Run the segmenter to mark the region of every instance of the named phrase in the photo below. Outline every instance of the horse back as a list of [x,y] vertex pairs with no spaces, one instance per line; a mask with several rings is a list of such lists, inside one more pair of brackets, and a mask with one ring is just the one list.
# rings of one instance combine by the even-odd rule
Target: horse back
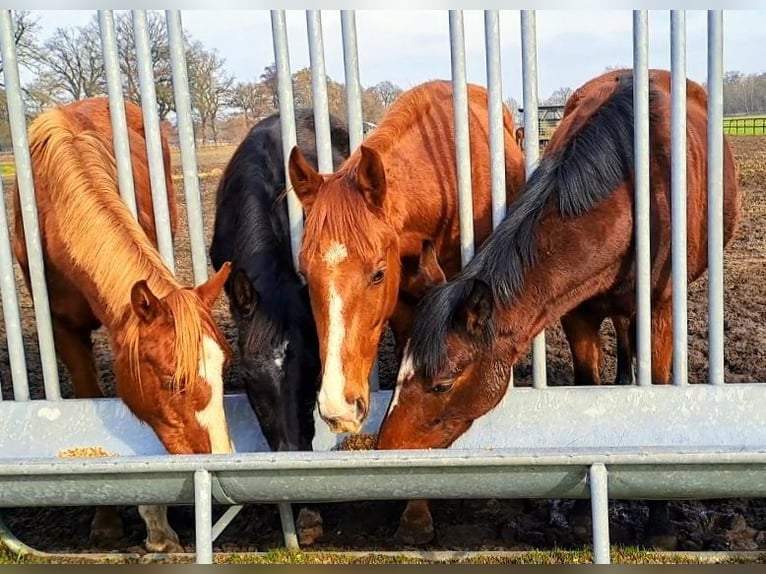
[[[151,195],[151,188],[142,111],[139,106],[129,101],[125,101],[125,111],[138,216],[139,223],[156,248],[157,242]],[[78,131],[95,131],[105,136],[105,145],[111,155],[115,156],[109,102],[107,97],[96,97],[75,101],[60,107],[67,115],[73,127]],[[161,128],[161,138],[171,229],[171,233],[175,234],[178,216],[177,202],[171,175],[171,159],[167,133],[167,126],[163,124]],[[13,250],[26,274],[27,258],[18,184],[15,180],[13,189],[14,201],[14,231]],[[42,197],[47,196],[46,183],[41,177],[35,177],[35,184],[39,210]]]
[[[289,224],[285,197],[287,185],[279,113],[275,113],[254,125],[240,143],[227,164],[216,191],[216,213],[210,255],[213,266],[216,270],[226,261],[233,261],[246,268],[254,250],[269,251],[284,264],[292,265]],[[308,107],[295,110],[296,141],[307,160],[315,170],[318,164],[313,110]],[[331,114],[330,119],[333,165],[336,170],[349,154],[348,130],[343,122]]]

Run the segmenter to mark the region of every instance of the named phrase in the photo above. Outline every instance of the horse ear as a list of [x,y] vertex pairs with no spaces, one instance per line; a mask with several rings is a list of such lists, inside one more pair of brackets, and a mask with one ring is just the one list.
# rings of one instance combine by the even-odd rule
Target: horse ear
[[365,145],[360,145],[360,159],[356,169],[358,190],[361,192],[368,204],[375,208],[379,209],[383,207],[386,191],[386,179],[384,167],[381,158],[377,151]]
[[481,279],[473,278],[471,289],[467,296],[458,304],[454,317],[458,327],[473,338],[482,337],[486,332],[491,320],[494,306],[494,300],[492,291],[489,285]]
[[322,176],[316,171],[311,166],[305,158],[298,146],[294,146],[290,153],[288,165],[289,180],[299,200],[306,211],[310,208],[319,189],[324,180]]
[[157,318],[162,312],[162,304],[160,300],[151,290],[145,280],[140,280],[134,284],[131,290],[131,304],[134,312],[142,322],[147,323],[151,322]]
[[204,283],[195,287],[195,291],[206,306],[212,307],[222,290],[225,283],[231,272],[231,263],[227,260],[216,273],[215,273]]
[[435,245],[432,240],[426,239],[423,240],[419,263],[419,272],[424,277],[429,288],[440,285],[446,282],[446,277],[438,261]]
[[244,271],[238,269],[234,274],[232,280],[232,291],[234,304],[243,315],[249,315],[254,309],[257,304],[257,294],[252,283]]

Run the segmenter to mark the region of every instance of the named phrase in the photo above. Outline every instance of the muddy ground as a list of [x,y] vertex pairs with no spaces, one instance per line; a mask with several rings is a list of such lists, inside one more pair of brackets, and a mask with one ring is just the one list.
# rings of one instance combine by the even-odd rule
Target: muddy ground
[[[744,216],[736,238],[727,251],[725,267],[725,376],[727,382],[766,382],[766,269],[765,262],[766,242],[766,137],[745,136],[732,139],[744,194]],[[549,521],[546,500],[524,505],[520,501],[494,500],[432,501],[436,537],[430,549],[458,550],[575,547],[584,542],[574,538],[566,519],[572,501],[561,502],[557,520]],[[682,550],[766,550],[766,505],[763,501],[723,500],[702,502],[680,501],[671,503],[671,516]],[[404,503],[383,501],[318,505],[324,519],[324,536],[316,545],[316,549],[394,550],[399,548],[393,538]],[[78,508],[5,509],[1,514],[14,533],[27,543],[46,551],[97,551],[87,542],[92,509]],[[278,512],[274,505],[248,505],[216,542],[216,550],[235,551],[265,550],[282,545]],[[707,380],[707,344],[706,281],[704,277],[689,288],[689,378],[693,383]],[[642,502],[610,501],[610,522],[613,544],[644,545],[647,510]],[[220,174],[233,148],[200,150],[199,159],[205,219],[205,236],[209,245],[214,212],[214,193]],[[42,398],[42,383],[31,299],[22,285],[19,293],[33,398]],[[549,384],[569,384],[571,373],[569,352],[559,326],[547,331]],[[141,551],[145,528],[134,507],[124,508],[125,536],[112,551]],[[170,508],[169,519],[189,551],[193,550],[194,520],[191,508]],[[183,213],[176,242],[178,273],[185,282],[191,281],[188,233]],[[105,390],[112,394],[111,358],[103,334],[97,336],[99,366]],[[390,389],[395,369],[388,335],[381,350],[381,386]],[[4,399],[12,398],[7,351],[5,343],[0,350],[0,371]],[[215,313],[232,343],[236,338],[222,297]],[[614,371],[610,326],[604,326],[608,339],[603,371],[609,381]],[[529,356],[516,369],[516,385],[532,384]],[[227,379],[227,391],[239,391],[236,359]],[[67,374],[60,368],[64,396],[72,396]],[[3,180],[9,221],[11,181]],[[173,170],[180,177],[180,163],[176,154]],[[182,200],[182,181],[178,176],[177,187]],[[5,341],[4,324],[0,336]]]

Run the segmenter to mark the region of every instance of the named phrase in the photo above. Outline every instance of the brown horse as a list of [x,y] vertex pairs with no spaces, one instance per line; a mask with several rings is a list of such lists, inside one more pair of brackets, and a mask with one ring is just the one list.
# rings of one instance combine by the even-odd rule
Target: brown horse
[[518,146],[524,152],[525,131],[525,127],[518,127],[515,132],[515,139]]
[[[399,353],[410,330],[416,294],[406,291],[415,274],[430,271],[417,265],[423,251],[432,249],[438,263],[427,253],[425,258],[444,270],[430,278],[433,284],[458,272],[461,267],[457,202],[457,177],[451,81],[433,81],[419,85],[400,96],[368,139],[331,175],[320,175],[310,167],[297,147],[292,150],[288,170],[293,187],[307,214],[299,264],[307,282],[320,341],[322,380],[318,401],[320,414],[335,432],[358,431],[367,414],[369,402],[368,380],[385,322],[390,320]],[[491,231],[490,165],[487,92],[483,87],[468,85],[475,243],[480,244]],[[512,115],[504,108],[507,194],[511,199],[524,182],[523,157],[514,140]]]
[[[296,146],[289,158],[289,178],[307,214],[299,264],[307,282],[320,345],[322,378],[318,400],[319,414],[335,432],[358,432],[369,411],[369,376],[376,357],[383,328],[388,320],[394,334],[398,359],[411,327],[415,306],[429,288],[461,270],[452,85],[447,81],[432,81],[420,85],[401,95],[366,141],[332,175],[321,175],[312,169]],[[475,85],[468,85],[471,170],[475,243],[479,246],[491,231],[491,187],[487,90]],[[514,141],[512,115],[504,107],[506,197],[509,202],[523,185],[525,177],[523,155]],[[425,543],[433,537],[431,518],[425,502],[411,502],[405,511],[398,537],[409,543]]]
[[[596,344],[600,322],[607,316],[623,318],[635,329],[635,247],[633,235],[633,83],[631,70],[612,71],[585,84],[573,95],[563,119],[526,188],[479,253],[455,279],[432,290],[422,301],[402,362],[394,395],[380,430],[378,449],[447,448],[471,426],[472,422],[494,408],[506,392],[510,370],[538,333],[572,311],[587,319]],[[668,71],[650,70],[651,283],[652,380],[656,385],[670,382],[672,354],[670,188],[670,75]],[[691,283],[707,269],[707,97],[702,87],[687,80],[688,278]],[[740,218],[740,198],[732,153],[727,141],[724,146],[724,243],[729,243]],[[669,526],[666,513],[658,518],[658,531]]]
[[[223,407],[223,371],[231,353],[210,312],[230,271],[228,265],[197,288],[182,287],[164,263],[157,250],[141,109],[126,102],[134,180],[140,224],[135,220],[119,196],[107,98],[96,98],[75,102],[40,115],[29,125],[29,140],[56,351],[71,376],[75,397],[102,397],[90,333],[104,324],[113,350],[117,394],[138,419],[150,425],[170,453],[230,453],[232,449]],[[182,551],[177,535],[168,524],[165,506],[138,507],[149,531],[145,545],[149,551]],[[114,509],[106,507],[96,512],[91,531],[96,540],[120,536],[122,525]],[[29,287],[29,270],[18,193],[16,188],[13,248]],[[163,152],[172,226],[175,230],[177,213],[167,140],[163,133]]]

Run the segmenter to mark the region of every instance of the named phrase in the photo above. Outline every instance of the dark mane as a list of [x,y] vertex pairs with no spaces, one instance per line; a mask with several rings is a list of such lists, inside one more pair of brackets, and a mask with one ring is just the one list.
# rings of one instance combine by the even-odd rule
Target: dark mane
[[[634,159],[633,84],[632,73],[620,77],[613,92],[584,121],[564,123],[558,129],[571,129],[569,133],[557,133],[557,139],[562,143],[545,154],[516,201],[511,205],[505,218],[466,267],[450,282],[434,289],[424,298],[419,306],[410,341],[410,351],[415,364],[428,377],[433,377],[446,362],[445,340],[457,306],[470,294],[475,279],[480,279],[490,286],[497,304],[506,307],[511,306],[523,287],[526,270],[535,264],[536,255],[535,238],[537,227],[543,215],[555,209],[561,218],[572,218],[586,213],[611,194],[620,183],[632,178]],[[650,107],[656,91],[650,82]],[[492,338],[491,325],[485,337]]]
[[[292,324],[305,323],[305,319],[295,317],[302,307],[296,303],[303,287],[293,266],[290,246],[289,223],[285,198],[286,181],[279,114],[275,113],[254,125],[232,156],[218,185],[216,219],[210,254],[212,265],[216,270],[227,260],[231,260],[235,269],[244,270],[257,291],[260,303],[256,312],[259,317],[252,324],[256,327],[249,329],[247,345],[253,352],[270,348],[273,340]],[[309,108],[295,110],[297,143],[308,161],[316,168],[317,162],[313,110]],[[330,115],[331,139],[333,146],[333,164],[338,167],[348,154],[348,132],[342,121]],[[226,284],[226,291],[231,295],[231,277]]]

